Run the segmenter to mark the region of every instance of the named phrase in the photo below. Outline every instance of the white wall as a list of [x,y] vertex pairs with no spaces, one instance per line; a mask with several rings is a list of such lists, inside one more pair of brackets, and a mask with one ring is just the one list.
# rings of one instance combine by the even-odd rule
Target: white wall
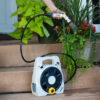
[[0,33],[5,34],[10,33],[8,32],[12,32],[16,29],[13,27],[13,23],[17,22],[17,16],[11,18],[10,15],[11,17],[11,13],[15,12],[17,10],[16,1],[17,0],[0,0]]
[[[98,24],[94,24],[96,27],[96,32],[99,33],[100,33],[100,23]],[[99,12],[100,10],[100,0],[98,0],[99,6]],[[100,11],[99,14],[100,16]]]

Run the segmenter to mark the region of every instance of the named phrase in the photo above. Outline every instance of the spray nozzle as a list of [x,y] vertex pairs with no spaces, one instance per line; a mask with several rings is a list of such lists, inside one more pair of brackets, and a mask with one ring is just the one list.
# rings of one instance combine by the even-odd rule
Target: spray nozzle
[[69,24],[71,21],[65,13],[64,14],[56,13],[52,13],[51,15],[53,18],[57,17],[64,18]]
[[69,22],[69,26],[75,31],[79,30],[78,29],[78,28],[69,18],[64,12],[64,14],[56,13],[49,13],[48,16],[50,16],[54,18],[57,17],[64,18],[67,22],[68,24]]

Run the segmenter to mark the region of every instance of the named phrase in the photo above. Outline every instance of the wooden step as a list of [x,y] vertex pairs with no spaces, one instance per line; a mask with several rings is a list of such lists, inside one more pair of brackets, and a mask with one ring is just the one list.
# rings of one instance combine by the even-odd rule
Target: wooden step
[[[33,66],[33,63],[29,64],[24,62],[21,57],[20,54],[19,41],[15,42],[16,41],[10,41],[8,44],[8,41],[3,41],[5,42],[1,42],[0,45],[0,67],[15,67],[20,66],[18,67],[23,66]],[[61,52],[62,50],[62,45],[60,43],[54,44],[45,44],[31,43],[33,44],[23,45],[23,51],[24,55],[27,60],[35,59],[37,57],[45,54],[51,52]],[[99,52],[100,48],[100,42],[97,42],[96,45],[96,57],[97,61],[100,61],[100,52],[99,54],[100,50]]]
[[[22,59],[20,53],[20,49],[19,44],[15,44],[9,45],[5,44],[7,45],[0,45],[0,67],[10,67],[25,66],[33,66],[33,63],[29,64],[30,63],[25,63]],[[39,56],[43,55],[50,52],[60,52],[61,50],[61,44],[31,44],[27,45],[23,45],[23,51],[24,55],[27,60],[32,60]]]
[[[1,93],[6,92],[16,92],[27,91],[31,91],[31,85],[32,77],[33,67],[14,67],[16,68],[12,67],[14,68],[0,68],[0,91]],[[65,90],[74,89],[90,88],[93,88],[100,87],[100,67],[94,67],[92,68],[87,70],[83,73],[79,70],[78,70],[76,75],[75,77],[75,81],[71,82],[69,82],[69,83],[65,85]],[[64,69],[63,68],[64,78],[66,81],[66,73]]]
[[30,93],[26,93],[16,94],[12,94],[0,95],[0,100],[100,100],[100,88],[98,89],[99,88],[96,88],[92,89],[82,89],[68,90],[66,91],[62,94],[52,95],[48,95],[44,97],[39,97],[35,96]]

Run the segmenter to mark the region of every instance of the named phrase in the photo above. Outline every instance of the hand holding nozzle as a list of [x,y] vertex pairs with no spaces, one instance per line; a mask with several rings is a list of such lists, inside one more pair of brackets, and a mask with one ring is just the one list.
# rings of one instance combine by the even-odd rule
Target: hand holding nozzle
[[69,24],[71,21],[65,13],[63,14],[57,13],[53,13],[52,16],[54,19],[55,17],[64,18]]
[[68,24],[69,22],[69,26],[75,31],[79,30],[78,29],[78,28],[69,18],[64,12],[64,14],[56,13],[52,13],[52,17],[55,18],[55,17],[59,17],[60,19],[63,18],[67,21]]

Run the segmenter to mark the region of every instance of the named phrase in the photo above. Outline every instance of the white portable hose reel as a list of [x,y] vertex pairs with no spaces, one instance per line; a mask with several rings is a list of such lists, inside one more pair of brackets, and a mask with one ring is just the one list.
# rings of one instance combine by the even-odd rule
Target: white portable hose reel
[[[54,93],[56,94],[63,93],[64,89],[64,82],[63,75],[61,67],[61,64],[58,56],[49,56],[45,57],[38,57],[35,59],[34,66],[33,74],[32,79],[32,93],[37,96],[44,96],[48,94],[54,94]],[[45,61],[47,60],[51,60],[53,62],[50,64],[43,64],[44,60]]]

